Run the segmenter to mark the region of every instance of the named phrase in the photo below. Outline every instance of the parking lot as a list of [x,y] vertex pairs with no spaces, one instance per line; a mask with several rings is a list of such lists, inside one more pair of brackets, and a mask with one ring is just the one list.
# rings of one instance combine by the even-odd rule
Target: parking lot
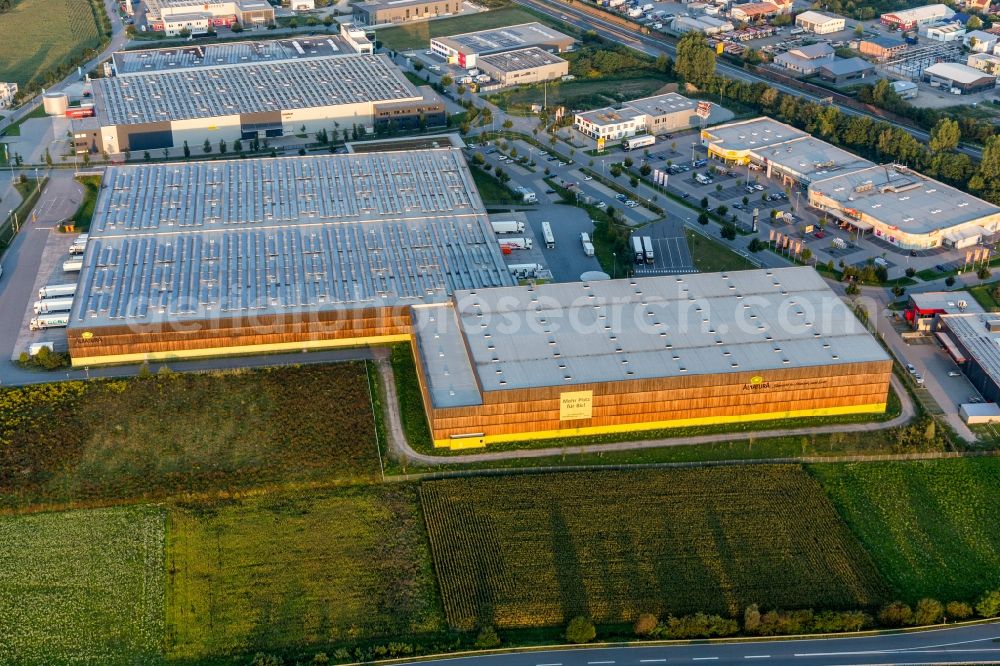
[[680,274],[697,272],[692,257],[684,230],[684,225],[678,220],[663,220],[639,229],[634,234],[638,236],[647,236],[651,239],[654,251],[654,259],[652,264],[635,264],[634,269],[636,276],[651,276]]

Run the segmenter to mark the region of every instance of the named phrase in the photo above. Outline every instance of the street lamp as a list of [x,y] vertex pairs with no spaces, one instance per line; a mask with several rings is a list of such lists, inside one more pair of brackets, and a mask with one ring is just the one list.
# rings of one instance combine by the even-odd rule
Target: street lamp
[[612,251],[613,261],[613,273],[612,278],[614,279],[616,276],[616,253]]

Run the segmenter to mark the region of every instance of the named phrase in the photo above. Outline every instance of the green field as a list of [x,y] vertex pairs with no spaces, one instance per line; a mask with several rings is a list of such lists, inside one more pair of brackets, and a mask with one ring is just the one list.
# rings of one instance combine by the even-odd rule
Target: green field
[[406,25],[377,29],[377,38],[385,48],[400,51],[419,49],[428,49],[430,38],[507,26],[522,23],[539,21],[539,16],[519,8],[509,7],[474,14],[427,21],[416,22]]
[[232,374],[174,374],[129,380],[70,382],[0,390],[0,506],[10,508],[33,504],[82,505],[167,496],[180,493],[231,491],[255,486],[378,480],[379,467],[365,366],[361,363],[278,368]]
[[752,602],[768,607],[860,608],[883,603],[889,590],[872,563],[812,478],[797,466],[762,466],[665,471],[574,473],[452,479],[422,484],[421,494],[448,624],[466,630],[490,624],[502,628],[559,625],[574,615],[585,615],[600,623],[629,622],[642,612],[681,614],[695,612],[739,613]]
[[214,655],[378,639],[411,640],[442,630],[444,622],[437,597],[415,487],[397,484],[378,487],[354,487],[320,493],[271,495],[230,502],[180,507],[170,513],[167,550],[168,588],[168,654],[178,659],[194,659]]
[[71,219],[74,223],[75,231],[80,232],[88,231],[93,215],[100,188],[101,180],[100,176],[82,176],[75,179],[80,183],[83,190],[84,196],[77,210]]
[[745,258],[738,255],[727,247],[716,241],[707,238],[690,230],[685,230],[694,263],[699,272],[716,272],[734,270],[742,270],[756,268],[752,263]]
[[1000,459],[985,458],[920,462],[814,466],[809,469],[819,480],[844,518],[859,537],[898,594],[910,603],[926,595],[943,600],[974,600],[986,589],[1000,587]]
[[15,81],[22,87],[46,85],[46,75],[82,58],[84,51],[100,47],[102,39],[90,0],[16,0],[11,11],[0,14],[0,81]]
[[160,662],[164,625],[164,515],[157,507],[123,507],[0,518],[0,663],[26,666],[64,664],[144,664]]

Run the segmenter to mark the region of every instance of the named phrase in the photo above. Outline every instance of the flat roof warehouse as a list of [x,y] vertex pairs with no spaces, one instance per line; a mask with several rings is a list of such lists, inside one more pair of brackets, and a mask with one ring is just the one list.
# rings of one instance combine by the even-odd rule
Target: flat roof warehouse
[[585,283],[544,284],[528,289],[518,287],[455,292],[454,307],[419,308],[416,332],[434,406],[447,407],[482,404],[478,386],[484,392],[682,376],[753,371],[887,360],[887,355],[814,271],[807,268],[684,275],[676,278],[643,278]]
[[115,73],[120,76],[156,71],[167,71],[198,67],[245,64],[256,62],[272,62],[351,54],[352,50],[345,40],[335,34],[320,38],[303,38],[197,45],[133,51],[117,51],[112,54],[112,62]]
[[453,290],[513,284],[460,151],[452,149],[437,150],[108,167],[99,197],[70,324],[71,332],[103,326],[194,321],[445,301]]
[[532,46],[549,46],[564,50],[573,44],[573,38],[537,22],[502,27],[444,37],[436,37],[432,40],[467,54],[483,54]]
[[194,119],[305,108],[412,99],[420,99],[421,95],[385,55],[339,55],[275,62],[256,62],[211,66],[181,71],[156,71],[94,80],[93,86],[97,116],[103,125],[121,125]]

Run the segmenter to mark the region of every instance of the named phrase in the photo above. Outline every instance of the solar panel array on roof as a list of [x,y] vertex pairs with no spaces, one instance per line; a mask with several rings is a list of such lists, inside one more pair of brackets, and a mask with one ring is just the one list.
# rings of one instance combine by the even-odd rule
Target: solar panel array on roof
[[71,325],[146,323],[182,319],[205,319],[443,301],[455,290],[513,284],[461,153],[456,148],[400,153],[376,153],[198,163],[109,167],[96,208]]
[[94,80],[93,87],[98,115],[104,125],[135,124],[217,117],[248,113],[334,106],[421,98],[416,89],[385,56],[356,54],[330,56],[272,62],[253,62],[188,69],[180,71],[158,71]]

